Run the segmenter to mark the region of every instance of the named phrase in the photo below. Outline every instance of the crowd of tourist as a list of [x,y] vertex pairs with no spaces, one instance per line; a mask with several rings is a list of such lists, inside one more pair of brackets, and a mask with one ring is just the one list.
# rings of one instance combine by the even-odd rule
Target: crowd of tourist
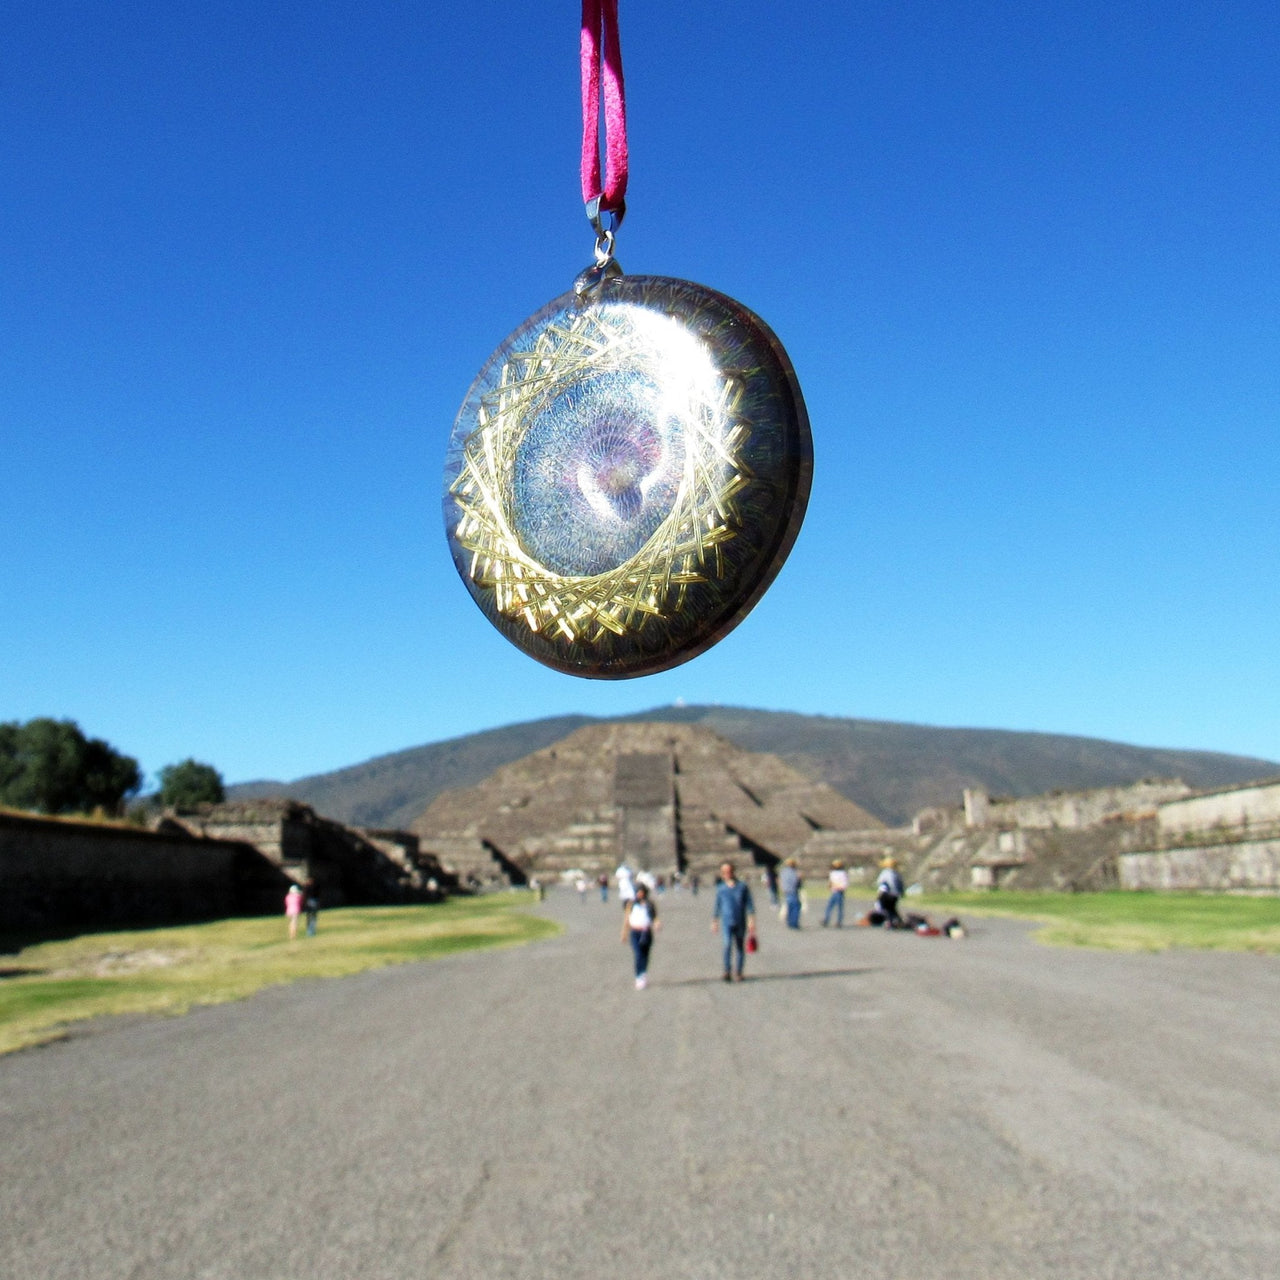
[[[609,903],[611,887],[616,891],[622,918],[621,941],[631,947],[636,990],[647,988],[651,953],[661,925],[657,902],[669,888],[697,895],[700,885],[698,875],[665,877],[622,864],[611,877],[601,873],[594,882],[603,903]],[[755,904],[750,885],[738,875],[735,863],[727,859],[719,868],[709,927],[720,943],[721,977],[727,983],[744,981],[747,956],[759,948]],[[883,858],[876,883],[874,905],[855,919],[859,925],[961,936],[960,922],[953,920],[938,930],[922,915],[901,915],[898,906],[906,890],[895,858]],[[788,929],[798,930],[806,907],[804,882],[796,858],[783,861],[780,871],[772,865],[763,869],[760,879],[771,903]],[[842,860],[833,861],[827,876],[827,896],[821,927],[845,927],[845,901],[851,878]],[[593,883],[578,876],[575,889],[584,903]]]

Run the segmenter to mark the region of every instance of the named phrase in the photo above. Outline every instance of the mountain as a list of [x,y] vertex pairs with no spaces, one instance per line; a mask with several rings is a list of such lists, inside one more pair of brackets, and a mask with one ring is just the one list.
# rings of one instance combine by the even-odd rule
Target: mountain
[[554,743],[595,720],[589,716],[569,715],[503,727],[384,755],[353,766],[288,782],[264,781],[228,786],[228,798],[241,799],[285,796],[305,802],[325,816],[356,826],[379,828],[407,828],[437,795],[444,790],[474,785],[505,764]]
[[[1213,752],[1148,748],[1076,736],[983,729],[947,728],[715,706],[662,707],[613,720],[636,722],[664,721],[704,725],[744,750],[774,754],[816,781],[825,782],[891,826],[907,822],[922,807],[957,804],[964,787],[983,787],[993,795],[1018,796],[1130,783],[1146,778],[1180,778],[1195,788],[1209,788],[1280,775],[1280,762]],[[347,768],[286,783],[252,782],[227,788],[231,798],[287,796],[306,802],[327,817],[366,827],[408,827],[443,790],[476,785],[496,769],[561,740],[582,726],[609,722],[603,718],[569,715],[508,726],[389,754]]]

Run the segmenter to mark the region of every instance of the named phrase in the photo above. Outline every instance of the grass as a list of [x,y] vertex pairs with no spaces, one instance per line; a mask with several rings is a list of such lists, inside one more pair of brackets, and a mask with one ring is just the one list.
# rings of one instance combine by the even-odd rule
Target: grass
[[0,956],[0,1054],[62,1037],[70,1023],[111,1014],[182,1014],[194,1006],[241,999],[265,987],[306,978],[337,977],[388,965],[428,959],[468,949],[515,945],[555,935],[560,926],[518,910],[529,903],[528,895],[510,893],[458,899],[430,906],[331,909],[321,914],[318,936],[289,942],[282,917],[235,919],[190,926],[88,935],[37,944]]
[[1173,948],[1280,953],[1280,898],[1195,893],[1113,892],[1070,894],[1004,891],[940,894],[908,899],[903,908],[916,911],[921,903],[932,917],[961,916],[1001,916],[1035,920],[1044,924],[1036,939],[1049,944],[1129,951],[1158,951]]

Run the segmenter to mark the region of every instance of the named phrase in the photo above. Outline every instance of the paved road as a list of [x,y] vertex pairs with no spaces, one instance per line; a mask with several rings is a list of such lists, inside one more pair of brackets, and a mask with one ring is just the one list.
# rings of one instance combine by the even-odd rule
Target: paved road
[[644,1276],[742,1280],[785,1276],[1087,1280],[1184,1277],[1253,1280],[1280,1275],[1280,961],[1236,955],[1125,956],[1040,948],[1018,924],[987,922],[961,943],[860,930],[787,932],[768,918],[751,982],[725,987],[707,928],[708,897],[666,896],[651,988],[634,991],[613,911],[564,893],[543,908],[570,926],[552,942],[285,988],[179,1019],[116,1022],[62,1043],[0,1059],[0,1273],[8,1280],[200,1278],[342,1280]]

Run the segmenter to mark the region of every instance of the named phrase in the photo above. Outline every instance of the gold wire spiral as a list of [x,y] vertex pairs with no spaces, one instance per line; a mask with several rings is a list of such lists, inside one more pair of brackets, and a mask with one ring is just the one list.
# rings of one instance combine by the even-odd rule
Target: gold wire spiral
[[[467,573],[475,586],[492,591],[497,612],[539,633],[591,645],[673,615],[683,607],[689,587],[725,576],[724,546],[742,532],[736,497],[751,482],[752,472],[742,455],[752,433],[739,414],[743,385],[699,358],[696,340],[670,318],[632,308],[591,306],[543,329],[528,351],[509,353],[493,390],[481,396],[474,430],[463,442],[461,468],[449,491],[459,512],[453,532],[458,545],[470,555]],[[685,466],[669,513],[637,553],[605,572],[575,577],[553,571],[528,552],[515,531],[511,501],[517,456],[531,421],[557,395],[601,370],[641,370],[654,365],[669,384],[674,379],[681,402]]]

